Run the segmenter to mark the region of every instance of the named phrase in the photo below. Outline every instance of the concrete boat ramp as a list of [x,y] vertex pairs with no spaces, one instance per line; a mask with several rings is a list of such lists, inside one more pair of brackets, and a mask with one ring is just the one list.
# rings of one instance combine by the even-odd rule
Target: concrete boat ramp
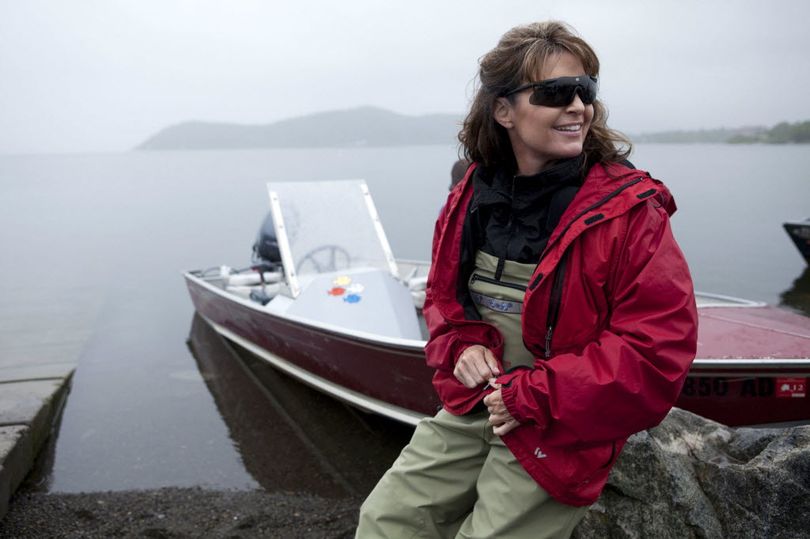
[[5,516],[11,497],[30,471],[49,436],[53,435],[69,392],[72,377],[80,355],[91,335],[99,304],[86,297],[60,297],[58,302],[30,302],[24,307],[5,291],[4,303],[0,308],[0,520]]
[[6,514],[9,500],[33,466],[39,452],[50,435],[63,406],[69,389],[70,380],[74,369],[72,365],[56,364],[27,369],[19,366],[4,366],[0,359],[0,519]]

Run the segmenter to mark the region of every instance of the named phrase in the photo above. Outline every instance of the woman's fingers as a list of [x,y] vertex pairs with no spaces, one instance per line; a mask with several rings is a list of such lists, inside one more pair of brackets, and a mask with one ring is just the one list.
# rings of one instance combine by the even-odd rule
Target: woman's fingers
[[494,409],[501,409],[505,410],[505,406],[503,402],[502,396],[501,389],[496,390],[485,397],[483,401],[485,405]]
[[504,423],[493,428],[493,433],[499,436],[502,436],[509,432],[518,426],[520,424],[516,420],[512,419]]
[[484,347],[479,345],[474,345],[465,350],[460,360],[469,366],[469,371],[474,375],[479,384],[493,376],[487,359],[487,354],[492,355],[490,351]]
[[[491,351],[482,346],[475,345],[466,349],[459,358],[454,369],[454,374],[459,381],[470,389],[474,388],[490,380],[498,374],[497,363]],[[500,437],[518,426],[518,422],[512,418],[502,399],[501,389],[498,388],[483,399],[489,414],[489,422],[493,427],[493,432]]]
[[454,369],[454,374],[458,380],[462,382],[467,388],[474,388],[484,383],[498,373],[497,362],[494,356],[490,350],[480,345],[474,345],[467,348],[461,355],[458,360]]
[[494,409],[490,413],[489,420],[490,424],[497,425],[507,422],[513,419],[510,413],[504,408],[502,409]]
[[486,376],[487,379],[494,376],[498,376],[500,373],[498,367],[497,361],[494,355],[490,349],[484,348],[483,355],[491,374]]
[[471,365],[469,361],[460,361],[457,365],[454,371],[456,378],[469,388],[474,388],[480,385],[484,382],[475,366]]
[[481,383],[486,381],[493,376],[493,374],[489,364],[486,359],[485,354],[481,354],[472,357],[471,362]]
[[461,382],[466,387],[471,389],[481,384],[478,380],[478,373],[470,370],[470,366],[465,363],[460,362],[456,366],[455,370],[453,372],[460,383]]
[[507,409],[503,401],[501,390],[498,389],[485,397],[483,401],[487,408],[490,415],[488,420],[490,424],[498,428],[510,422],[515,421]]

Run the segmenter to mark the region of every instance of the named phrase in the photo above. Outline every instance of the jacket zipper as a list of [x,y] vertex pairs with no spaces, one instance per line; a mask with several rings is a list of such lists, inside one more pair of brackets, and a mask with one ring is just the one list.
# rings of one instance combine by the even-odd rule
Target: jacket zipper
[[478,280],[488,283],[492,284],[506,287],[511,288],[522,291],[526,291],[527,287],[517,284],[490,278],[476,273],[473,273],[471,280],[473,283]]
[[[558,321],[561,304],[562,290],[568,256],[570,251],[566,250],[563,254],[557,267],[551,292],[547,318],[547,331],[545,339],[545,358],[550,359],[552,352],[552,341],[554,329]],[[628,188],[642,181],[644,177],[639,177],[624,184],[595,203],[583,210],[573,219],[569,223],[558,237],[562,237],[565,233],[580,217],[604,204]],[[532,290],[536,287],[540,279],[537,279],[529,285]]]
[[[628,188],[642,181],[645,177],[639,177],[624,184],[595,203],[582,210],[574,217],[557,237],[558,238],[562,238],[570,227],[582,216],[604,204]],[[543,275],[542,273],[530,283],[529,288],[530,290],[534,290],[542,279]],[[549,243],[541,256],[541,261],[546,251],[552,246]]]
[[545,341],[545,359],[551,358],[551,348],[553,333],[555,327],[558,320],[561,304],[562,292],[568,256],[569,251],[565,251],[557,267],[551,292],[547,318],[547,331]]
[[639,177],[622,185],[612,192],[590,206],[584,209],[573,219],[570,222],[559,236],[560,238],[570,226],[586,213],[595,209],[609,201],[628,188],[642,181],[645,177]]
[[504,250],[502,256],[499,258],[495,274],[495,278],[499,280],[501,277],[504,270],[505,262],[508,252],[508,248],[514,233],[516,222],[514,215],[514,203],[516,175],[512,179],[511,189],[510,208],[508,226],[509,230],[506,242],[505,241]]

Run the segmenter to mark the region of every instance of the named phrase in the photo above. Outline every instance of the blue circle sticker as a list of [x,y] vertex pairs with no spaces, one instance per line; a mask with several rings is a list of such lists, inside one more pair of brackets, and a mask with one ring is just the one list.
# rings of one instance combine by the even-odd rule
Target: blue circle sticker
[[360,302],[361,298],[361,296],[357,294],[347,294],[342,300],[348,303],[356,303]]

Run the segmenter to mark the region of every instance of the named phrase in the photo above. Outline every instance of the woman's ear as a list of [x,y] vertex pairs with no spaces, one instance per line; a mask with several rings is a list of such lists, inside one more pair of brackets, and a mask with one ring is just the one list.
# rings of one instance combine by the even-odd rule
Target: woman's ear
[[512,112],[512,103],[505,97],[500,97],[496,99],[494,106],[493,115],[494,120],[507,130],[513,127]]

